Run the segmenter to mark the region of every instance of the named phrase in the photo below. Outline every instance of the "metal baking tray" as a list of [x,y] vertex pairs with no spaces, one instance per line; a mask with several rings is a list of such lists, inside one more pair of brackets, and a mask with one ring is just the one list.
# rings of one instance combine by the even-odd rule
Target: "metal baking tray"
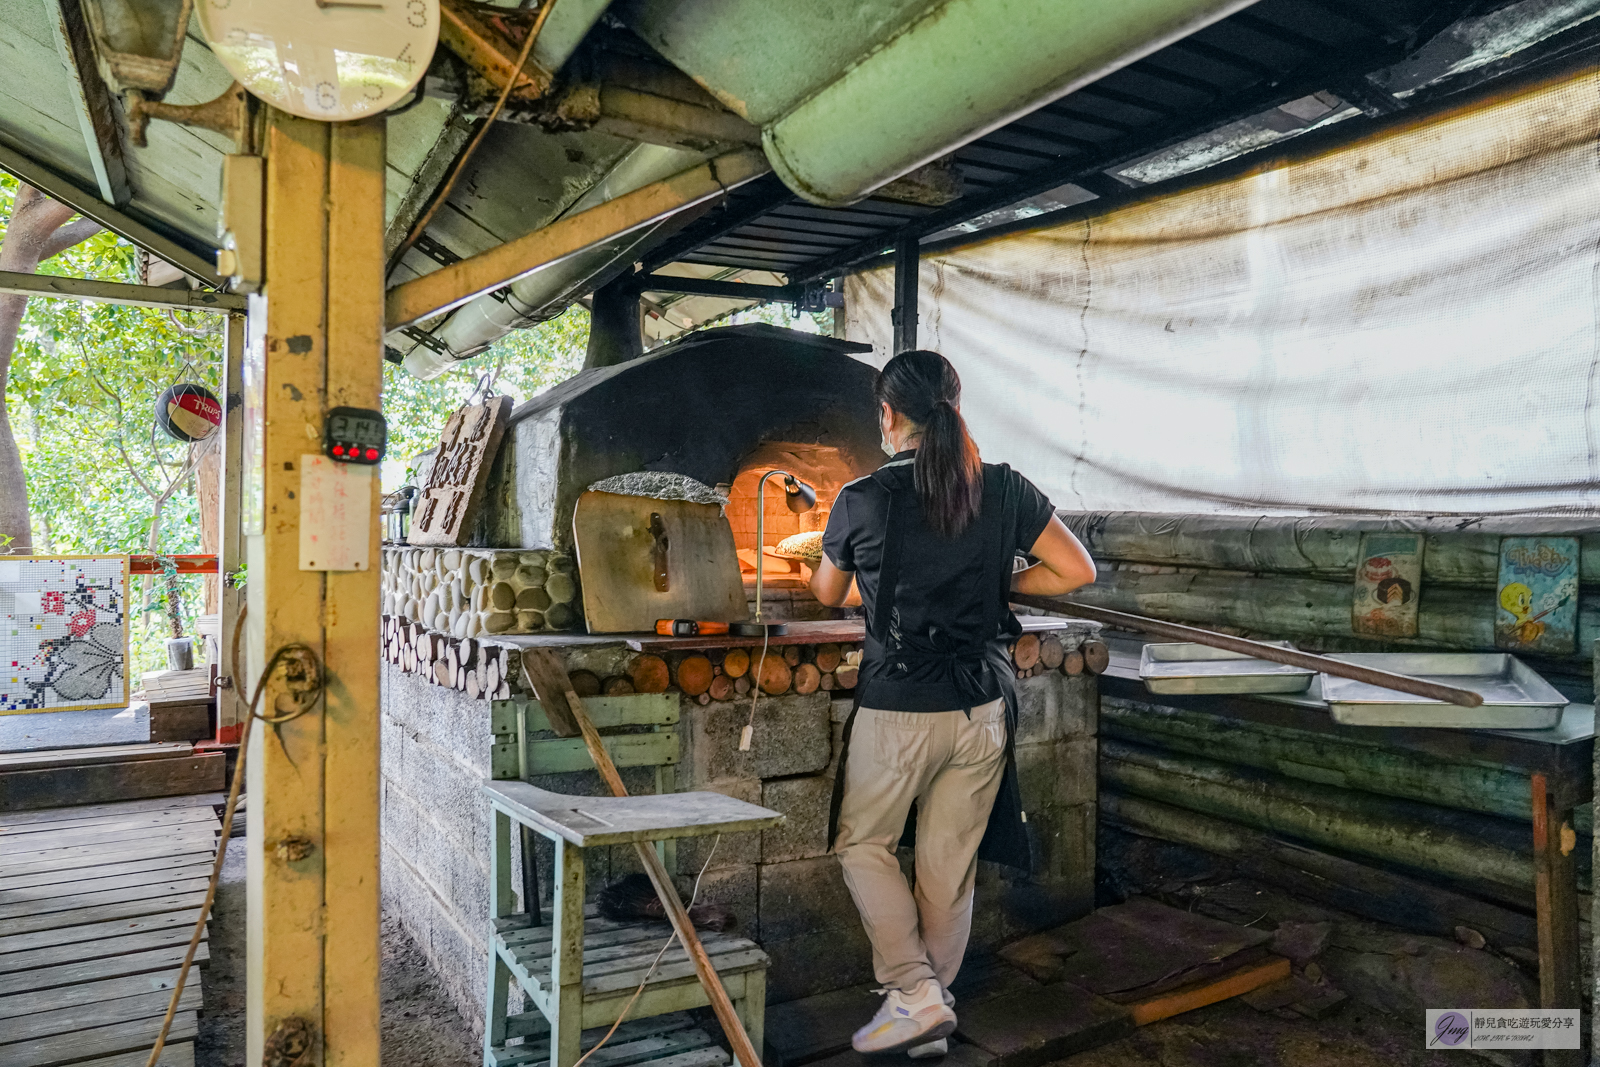
[[1472,690],[1484,696],[1483,706],[1468,708],[1325,674],[1321,682],[1322,696],[1329,704],[1333,721],[1346,725],[1502,729],[1543,729],[1557,726],[1568,700],[1533,670],[1509,653],[1361,653],[1331,655],[1333,659]]
[[[1196,643],[1154,643],[1143,646],[1139,674],[1149,692],[1157,694],[1233,694],[1298,693],[1306,690],[1316,675],[1314,671],[1227,651]],[[1271,642],[1275,647],[1294,648],[1289,642]]]

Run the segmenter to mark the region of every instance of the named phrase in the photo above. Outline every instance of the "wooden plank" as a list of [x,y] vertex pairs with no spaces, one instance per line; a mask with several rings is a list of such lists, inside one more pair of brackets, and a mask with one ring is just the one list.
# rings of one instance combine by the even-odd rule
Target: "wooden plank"
[[124,842],[146,842],[165,839],[193,838],[204,832],[216,833],[221,821],[207,811],[199,818],[164,826],[146,827],[91,824],[81,828],[30,834],[7,834],[0,837],[0,856],[9,862],[13,855],[23,852],[35,853],[91,844],[103,844],[112,850],[125,850]]
[[160,832],[166,828],[191,823],[209,821],[215,825],[218,821],[215,813],[209,806],[130,813],[120,816],[102,816],[90,819],[68,819],[27,823],[12,827],[0,825],[0,842],[11,842],[33,833],[63,834],[92,830],[142,829],[148,832]]
[[57,934],[64,940],[76,940],[70,936],[72,929],[112,920],[128,919],[160,914],[166,912],[200,908],[205,895],[203,883],[199,890],[156,897],[130,900],[8,919],[3,926],[8,935],[0,941],[8,941],[17,936]]
[[[180,952],[177,960],[160,969],[133,975],[110,977],[57,988],[39,989],[0,998],[0,1020],[9,1019],[162,991],[169,992],[175,987],[182,959]],[[186,984],[186,991],[199,983],[191,981]],[[0,1035],[9,1035],[9,1028],[0,1030]],[[28,971],[19,977],[27,977]]]
[[24,889],[67,884],[133,874],[156,874],[160,877],[175,877],[176,871],[199,864],[209,865],[215,850],[214,844],[201,848],[181,847],[186,850],[153,856],[143,853],[117,853],[108,857],[118,861],[94,865],[79,865],[41,870],[37,866],[25,868],[22,874],[0,877],[0,894]]
[[1128,1005],[1134,1025],[1142,1026],[1249,992],[1290,976],[1290,961],[1279,956],[1260,963],[1245,967],[1216,979],[1180,988],[1145,1001]]
[[211,864],[199,861],[176,868],[169,867],[105,877],[96,877],[100,872],[98,868],[84,868],[82,879],[47,885],[16,888],[0,888],[0,916],[11,906],[38,902],[49,903],[60,897],[102,893],[115,890],[145,888],[148,895],[162,895],[156,888],[162,885],[209,878]]
[[[1531,775],[1531,793],[1535,871],[1536,920],[1541,1008],[1573,1008],[1581,1006],[1579,914],[1576,887],[1576,858],[1570,843],[1572,810],[1553,809],[1545,775],[1538,773]],[[1548,1067],[1579,1067],[1586,1061],[1580,1049],[1546,1050],[1544,1062]]]
[[32,866],[91,865],[97,863],[99,857],[143,852],[147,855],[159,849],[211,850],[217,838],[211,830],[202,828],[180,835],[171,835],[146,844],[141,851],[138,839],[125,839],[115,843],[89,843],[50,848],[8,851],[0,857],[0,876],[17,874]]
[[71,964],[91,959],[125,955],[174,946],[186,947],[191,936],[197,913],[172,913],[164,916],[152,916],[134,923],[118,922],[102,924],[97,936],[74,943],[42,946],[0,954],[0,975],[15,974],[36,969]]
[[[652,767],[677,764],[680,759],[680,739],[676,732],[609,735],[601,738],[617,767]],[[540,775],[589,771],[593,769],[593,763],[582,738],[556,738],[529,742],[529,769],[531,774]],[[671,694],[675,700],[679,694]]]
[[0,772],[43,769],[57,767],[74,767],[108,763],[121,763],[155,759],[177,758],[194,754],[191,742],[118,745],[14,752],[0,755]]
[[[46,1067],[78,1061],[87,1056],[116,1054],[151,1048],[162,1021],[165,1005],[155,1017],[132,1020],[8,1044],[0,1046],[0,1067]],[[197,1019],[195,1011],[189,1010],[176,1014],[169,1036],[174,1041],[193,1040],[197,1035]]]
[[[43,964],[24,962],[24,958],[33,959],[26,954],[42,949],[71,944],[80,944],[158,930],[177,928],[191,931],[198,915],[197,908],[187,911],[174,911],[127,919],[106,920],[72,927],[14,935],[0,936],[0,972],[9,972]],[[130,946],[129,951],[148,946]],[[61,961],[53,958],[50,963]]]
[[[191,1040],[176,1044],[170,1043],[166,1044],[160,1057],[157,1062],[157,1067],[195,1067],[194,1044]],[[148,1060],[148,1049],[143,1049],[85,1062],[74,1063],[71,1067],[146,1067]]]
[[[597,729],[636,725],[676,725],[680,720],[680,694],[663,692],[655,694],[638,693],[614,697],[600,696],[582,698],[585,710]],[[517,698],[492,702],[491,732],[495,734],[515,734],[517,730],[516,716],[520,711],[525,717],[529,733],[549,732],[553,729],[539,701]]]
[[166,881],[144,885],[129,886],[0,904],[0,921],[8,932],[15,932],[11,924],[17,920],[57,913],[68,912],[197,892],[204,893],[209,883],[209,875],[203,874],[187,879]]
[[[493,781],[483,786],[491,801],[522,822],[545,833],[558,835],[580,847],[635,843],[701,835],[762,830],[775,826],[784,819],[780,813],[716,793],[700,792],[640,796],[578,797],[554,793],[521,781]],[[597,744],[608,765],[610,756]]]
[[[171,999],[170,987],[166,990],[147,991],[139,994],[37,1012],[8,1020],[0,1037],[0,1063],[4,1063],[7,1051],[12,1045],[55,1035],[71,1035],[88,1028],[163,1016]],[[202,998],[199,982],[187,984],[180,999],[180,1010],[199,1010]]]
[[63,768],[19,770],[0,773],[0,810],[27,810],[67,806],[74,803],[99,803],[113,800],[217,792],[225,785],[225,755],[219,751],[199,755]]
[[149,727],[151,740],[172,741],[197,741],[212,737],[212,702],[208,698],[201,701],[169,702],[151,703],[149,713]]
[[591,634],[651,631],[659,618],[683,618],[731,622],[744,620],[749,614],[730,525],[716,505],[587,491],[577,499],[573,521],[574,548],[578,559],[584,616]]
[[17,812],[0,812],[0,831],[38,823],[85,821],[113,818],[148,812],[178,811],[193,807],[218,806],[226,801],[225,793],[216,792],[134,800],[101,804],[90,804],[45,810]]
[[[186,949],[185,944],[176,943],[162,947],[119,955],[80,959],[51,966],[0,975],[0,998],[10,998],[53,990],[64,996],[74,995],[71,990],[59,988],[93,984],[98,981],[148,973],[173,970],[181,965]],[[202,943],[197,949],[195,963],[204,963],[208,958],[208,944]],[[4,1009],[0,1007],[0,1018],[6,1017]],[[0,999],[0,1006],[7,1002]]]
[[[333,680],[323,698],[324,760],[321,826],[324,837],[322,934],[323,1016],[326,1067],[362,1067],[379,1062],[381,1021],[379,988],[381,899],[379,862],[381,773],[378,737],[381,732],[379,648],[381,597],[378,471],[372,470],[373,486],[366,523],[371,570],[328,572],[322,648]],[[335,124],[330,142],[327,309],[328,339],[325,394],[327,405],[379,408],[382,385],[385,146],[386,121],[380,116],[364,122]]]

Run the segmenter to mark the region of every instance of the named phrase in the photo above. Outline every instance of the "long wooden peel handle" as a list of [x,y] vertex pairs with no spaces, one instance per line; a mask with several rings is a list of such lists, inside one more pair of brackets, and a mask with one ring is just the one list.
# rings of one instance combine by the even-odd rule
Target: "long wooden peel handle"
[[1230,636],[1203,629],[1108,609],[1084,605],[1062,599],[1012,592],[1010,599],[1014,602],[1161,637],[1201,644],[1357,681],[1387,689],[1470,708],[1481,707],[1484,698],[1476,692],[1247,639]]
[[[762,1067],[762,1059],[748,1036],[717,973],[696,932],[674,884],[651,843],[636,842],[635,848],[679,939],[694,964],[698,978],[739,1063],[746,1067]],[[559,734],[576,725],[603,781],[616,797],[629,795],[614,763],[571,685],[564,667],[549,649],[524,649],[523,658],[524,671],[553,726]],[[569,711],[570,721],[551,708],[563,704]]]

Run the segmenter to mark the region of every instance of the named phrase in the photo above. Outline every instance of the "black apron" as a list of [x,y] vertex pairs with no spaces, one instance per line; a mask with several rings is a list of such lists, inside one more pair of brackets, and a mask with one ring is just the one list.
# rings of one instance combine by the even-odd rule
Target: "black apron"
[[[939,647],[924,637],[905,637],[892,625],[906,522],[917,517],[919,506],[914,488],[894,488],[882,470],[872,476],[890,495],[878,591],[868,629],[872,641],[891,662],[940,660],[951,663],[956,681],[970,707],[988,701],[981,684],[986,671],[997,681],[1004,705],[1006,726],[1005,765],[1001,783],[978,852],[978,858],[1031,872],[1031,853],[1024,823],[1014,751],[1018,714],[1014,674],[1007,645],[1023,632],[1009,605],[1014,547],[1006,541],[1016,522],[1017,503],[1003,474],[987,475],[979,521],[984,545],[984,584],[994,591],[983,632],[996,635],[981,645],[959,648]],[[851,736],[863,686],[857,687],[855,702],[843,732],[842,749],[833,787],[828,835],[830,850],[836,845]],[[913,804],[900,841],[901,847],[915,847],[916,808]]]

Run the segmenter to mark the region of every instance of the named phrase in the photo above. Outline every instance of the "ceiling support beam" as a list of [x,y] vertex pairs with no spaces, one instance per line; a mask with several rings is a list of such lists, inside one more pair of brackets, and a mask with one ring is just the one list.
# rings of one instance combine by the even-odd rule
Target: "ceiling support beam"
[[215,269],[214,258],[208,259],[81,188],[52,168],[7,145],[0,143],[0,168],[62,203],[67,204],[83,215],[209,285],[221,288],[224,282]]
[[629,279],[637,291],[744,299],[767,302],[798,302],[804,297],[804,287],[796,285],[776,286],[706,278],[679,277],[651,274]]
[[644,261],[646,269],[651,270],[675,261],[684,255],[707,244],[764,216],[773,210],[796,199],[796,195],[774,176],[760,179],[768,188],[756,193],[753,185],[743,206],[725,205],[723,209],[693,223],[685,231],[650,251]]
[[539,230],[390,289],[387,298],[387,323],[390,330],[436,315],[556,263],[605,240],[616,238],[722,194],[768,171],[761,152],[745,151],[724,155],[662,181],[656,182],[561,220]]
[[145,307],[224,312],[244,312],[247,298],[235,294],[203,290],[179,289],[7,271],[0,271],[0,294],[62,298]]
[[893,349],[896,354],[918,348],[918,309],[920,254],[920,243],[916,237],[900,240],[894,250],[894,302],[891,314],[893,327]]
[[70,77],[73,100],[90,162],[102,200],[120,207],[130,202],[132,194],[127,175],[121,134],[113,106],[112,95],[99,73],[88,27],[79,0],[43,0],[62,60]]

